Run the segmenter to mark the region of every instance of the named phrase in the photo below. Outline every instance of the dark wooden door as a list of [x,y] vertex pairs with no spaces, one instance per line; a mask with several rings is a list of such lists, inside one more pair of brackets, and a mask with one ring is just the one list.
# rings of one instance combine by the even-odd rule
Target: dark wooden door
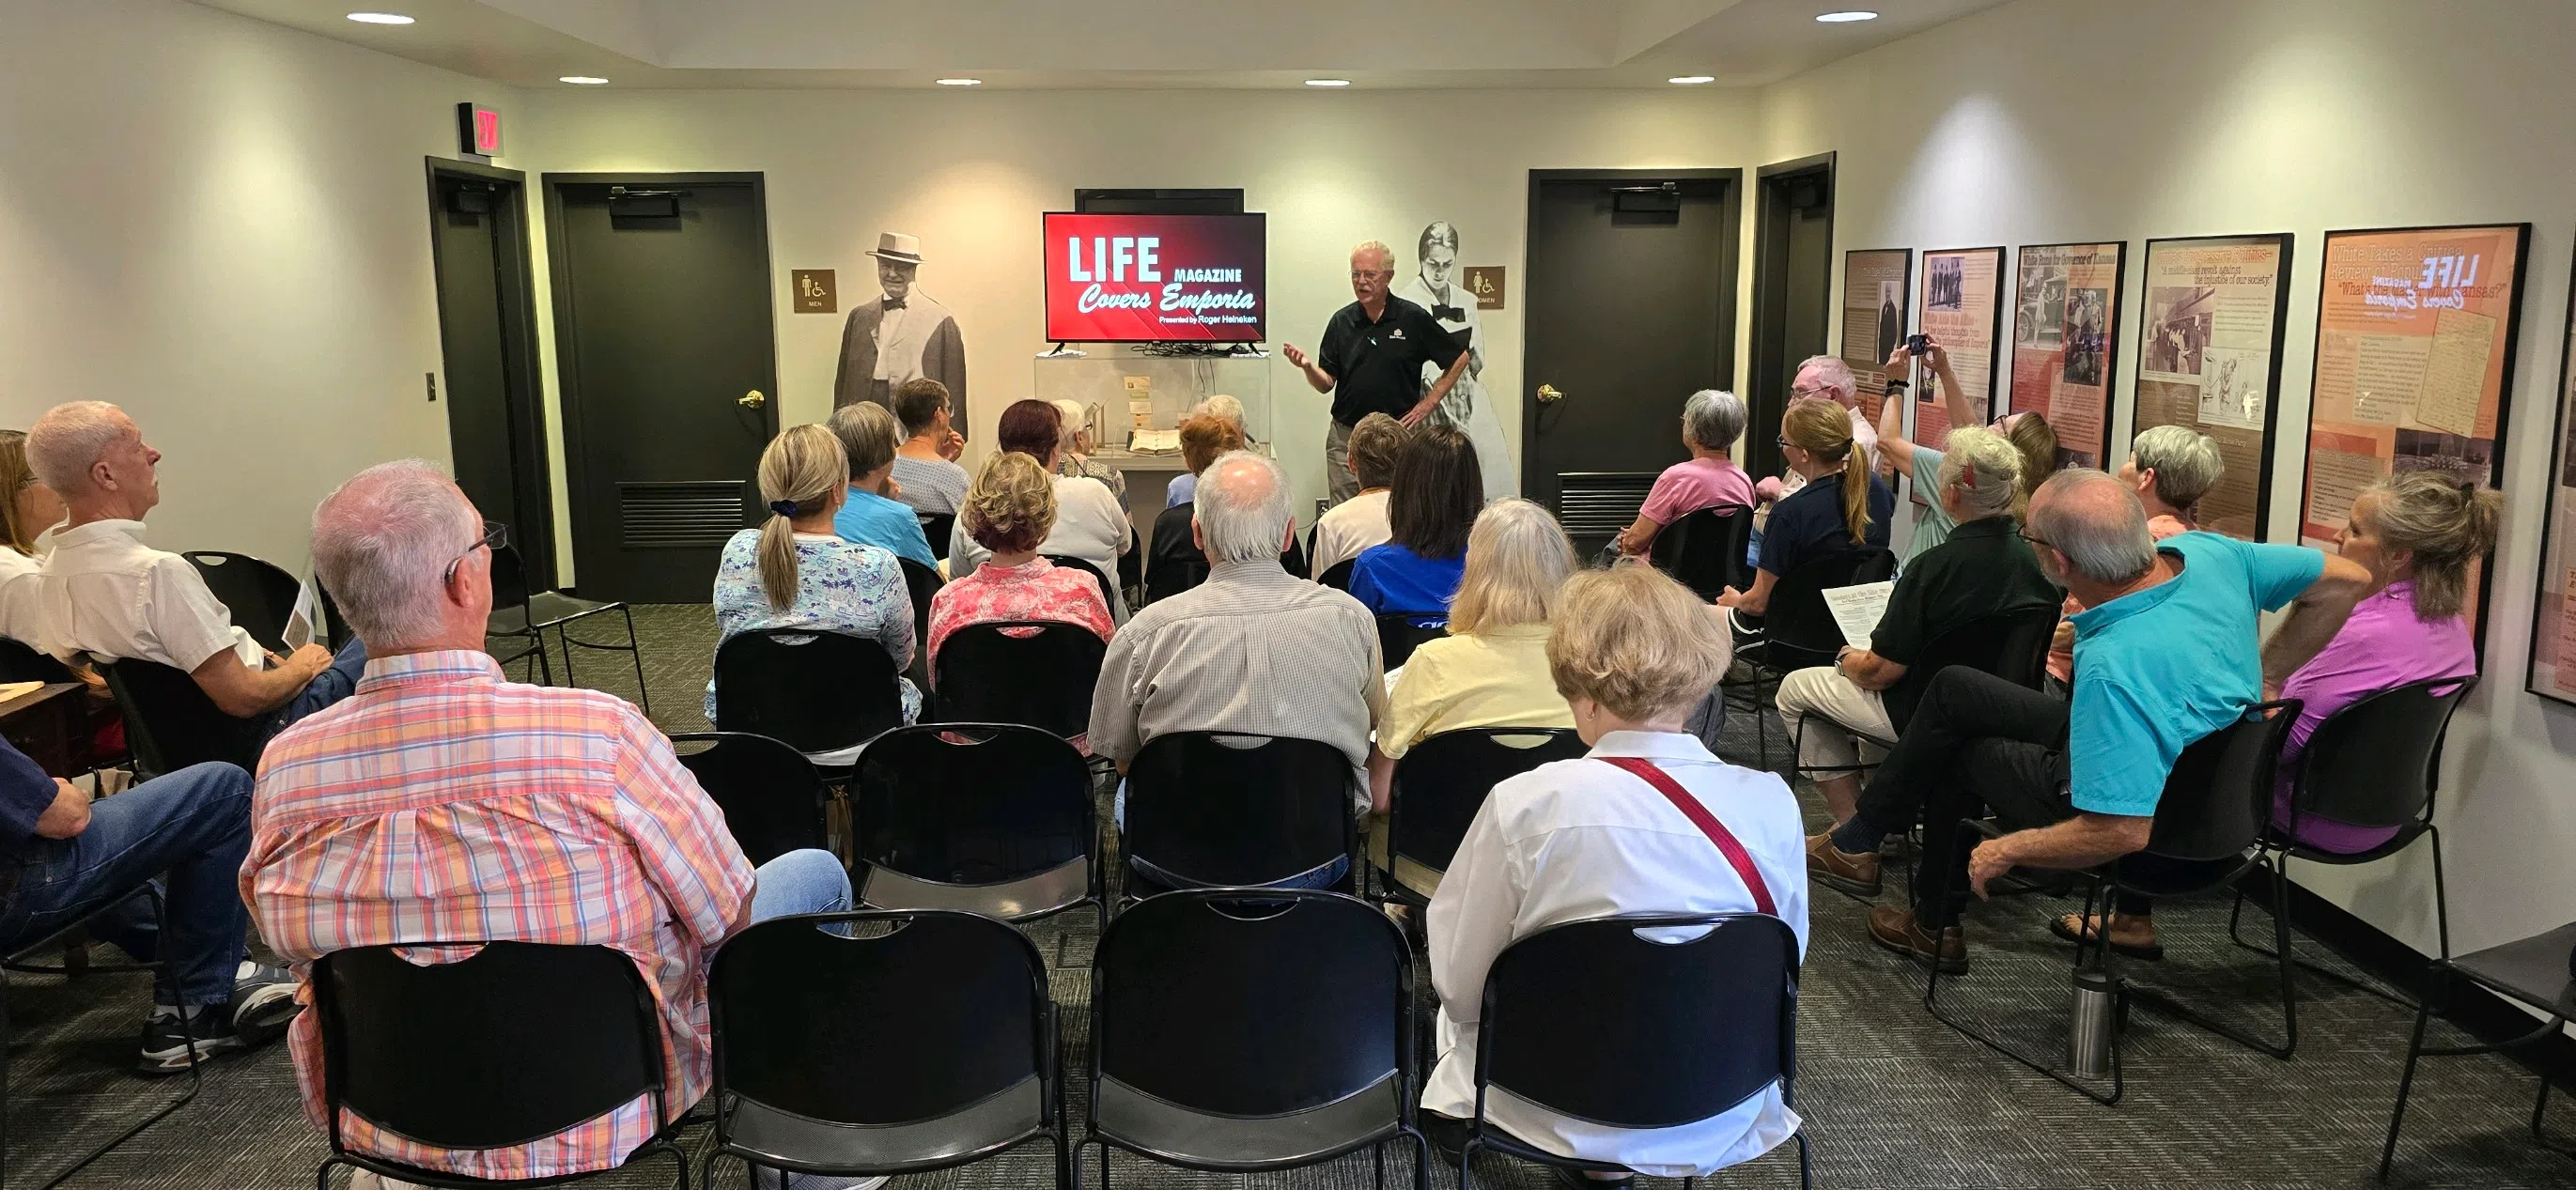
[[721,546],[734,532],[753,523],[762,506],[755,479],[759,454],[776,429],[775,358],[764,202],[759,175],[546,175],[577,590],[586,597],[666,604],[708,600]]
[[1556,511],[1580,551],[1591,552],[1633,519],[1656,472],[1687,457],[1678,433],[1685,398],[1698,388],[1731,388],[1741,171],[1679,171],[1533,171],[1529,218],[1524,411],[1523,491]]
[[430,216],[442,344],[444,392],[451,438],[451,459],[457,482],[484,517],[510,525],[536,584],[551,586],[555,570],[553,516],[533,328],[533,288],[527,244],[523,179],[514,172],[433,159],[430,166]]
[[1756,476],[1779,475],[1782,461],[1775,437],[1800,362],[1827,349],[1833,264],[1833,154],[1824,156],[1762,167],[1758,175],[1751,360],[1744,397],[1749,414],[1743,459]]

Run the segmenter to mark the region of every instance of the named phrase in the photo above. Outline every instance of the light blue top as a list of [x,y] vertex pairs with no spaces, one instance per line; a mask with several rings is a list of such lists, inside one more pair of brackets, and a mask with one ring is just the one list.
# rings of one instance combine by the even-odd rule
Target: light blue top
[[[776,628],[809,628],[863,637],[883,646],[898,671],[909,665],[915,648],[913,613],[908,589],[892,553],[873,546],[852,544],[839,538],[796,533],[798,592],[787,610],[772,609],[761,584],[758,561],[759,529],[744,529],[729,539],[722,552],[712,594],[719,629],[718,648],[735,633]],[[917,720],[921,696],[908,680],[898,677],[905,723]],[[715,720],[715,687],[710,678],[704,711],[711,722]]]
[[1167,487],[1166,508],[1193,503],[1197,475],[1185,472],[1172,479]]
[[915,510],[910,505],[852,487],[843,506],[834,516],[834,530],[843,540],[858,544],[875,546],[928,567],[936,568],[938,560],[929,547]]
[[1911,476],[1913,483],[1913,493],[1929,503],[1915,506],[1906,559],[1909,562],[1947,541],[1957,523],[1941,505],[1938,472],[1945,458],[1944,452],[1917,445],[1912,452]]
[[2069,728],[2070,799],[2076,810],[2141,818],[2153,815],[2173,765],[2184,747],[2237,721],[2246,708],[2262,699],[2257,614],[2287,605],[2316,581],[2325,566],[2322,552],[2304,547],[2247,543],[2205,532],[2190,532],[2159,542],[2159,552],[2179,556],[2181,572],[2169,581],[2072,615],[2076,634]]

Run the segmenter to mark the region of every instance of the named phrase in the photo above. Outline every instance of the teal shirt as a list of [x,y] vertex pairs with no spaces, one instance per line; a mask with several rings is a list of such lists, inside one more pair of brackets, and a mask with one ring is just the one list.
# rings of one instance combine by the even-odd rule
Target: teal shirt
[[834,532],[843,539],[857,544],[877,546],[901,557],[935,569],[938,563],[926,540],[915,510],[909,505],[852,487],[844,505],[834,517]]
[[1906,558],[1908,564],[1930,550],[1947,542],[1957,523],[1941,505],[1938,473],[1945,457],[1944,452],[1917,445],[1912,452],[1911,476],[1914,494],[1928,503],[1915,505]]
[[2152,817],[2174,763],[2185,746],[2238,720],[2246,708],[2262,699],[2257,615],[2287,605],[2316,581],[2325,566],[2323,553],[2303,547],[2246,543],[2206,532],[2190,532],[2159,542],[2159,552],[2180,555],[2182,572],[2167,582],[2099,605],[2070,617],[2076,633],[2069,725],[2070,800],[2078,811],[2133,817]]

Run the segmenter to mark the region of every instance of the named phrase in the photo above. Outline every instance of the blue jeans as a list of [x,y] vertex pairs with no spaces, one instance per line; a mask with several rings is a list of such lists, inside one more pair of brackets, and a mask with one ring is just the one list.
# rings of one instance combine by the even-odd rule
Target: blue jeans
[[272,713],[263,733],[269,737],[307,716],[348,697],[361,677],[368,659],[364,643],[354,637],[335,654],[331,666],[316,676],[284,706]]
[[783,853],[758,867],[751,905],[751,921],[758,922],[791,915],[848,911],[852,905],[852,892],[847,872],[835,856],[824,850],[808,848]]
[[[248,819],[253,783],[249,774],[232,764],[203,762],[94,802],[90,824],[78,835],[65,840],[33,839],[26,850],[19,885],[0,915],[0,945],[12,948],[37,940],[116,898],[126,898],[91,926],[92,933],[143,962],[161,958],[168,966],[156,982],[155,1003],[193,1007],[228,1003],[245,946],[246,916],[237,883],[249,846]],[[158,938],[148,902],[128,895],[148,881],[163,888],[167,938]]]

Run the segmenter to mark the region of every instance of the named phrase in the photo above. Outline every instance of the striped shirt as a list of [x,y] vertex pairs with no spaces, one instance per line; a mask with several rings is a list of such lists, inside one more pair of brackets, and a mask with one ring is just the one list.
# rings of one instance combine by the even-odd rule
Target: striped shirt
[[[754,874],[713,803],[678,761],[667,739],[633,706],[607,693],[506,683],[497,664],[480,651],[439,651],[371,659],[353,696],[282,731],[262,757],[241,888],[261,935],[306,980],[312,958],[343,948],[427,940],[506,940],[613,947],[632,956],[660,1005],[666,1053],[665,1107],[676,1116],[701,1097],[711,1073],[705,981],[709,954],[746,910]],[[424,1147],[344,1112],[340,1135],[352,1150],[452,1174],[500,1180],[556,1176],[613,1167],[659,1129],[644,1097],[557,1135],[509,1148],[455,1151]],[[290,1039],[309,1117],[322,1125],[320,1040],[314,1013],[298,1015]]]

